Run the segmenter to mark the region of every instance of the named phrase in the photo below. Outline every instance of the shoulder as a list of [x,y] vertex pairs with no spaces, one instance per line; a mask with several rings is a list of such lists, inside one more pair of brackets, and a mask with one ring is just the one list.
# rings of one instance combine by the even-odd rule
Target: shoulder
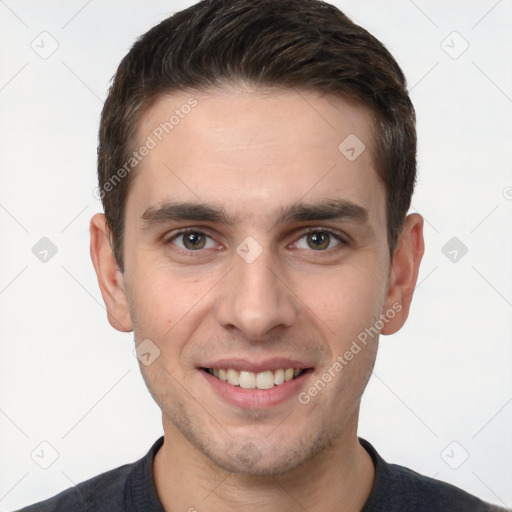
[[411,512],[439,512],[443,511],[458,512],[498,512],[506,510],[487,503],[459,488],[450,484],[422,475],[408,468],[394,464],[389,464],[381,458],[371,444],[360,438],[360,442],[370,455],[376,468],[374,485],[367,503],[362,512],[374,512],[383,511],[390,512],[404,510]]
[[164,441],[161,437],[143,458],[131,464],[127,464],[101,474],[68,489],[47,500],[31,505],[20,510],[18,512],[115,512],[137,510],[159,510],[159,504],[152,476],[152,465],[155,454]]
[[403,503],[409,503],[413,510],[420,512],[442,511],[449,510],[453,512],[496,512],[504,510],[496,506],[489,504],[461,489],[451,484],[422,475],[408,468],[390,463],[389,468],[391,473],[394,474],[395,487],[398,497],[398,502]]
[[49,499],[22,509],[18,512],[51,512],[64,511],[71,512],[88,510],[107,511],[122,510],[124,490],[128,476],[134,467],[134,464],[128,464],[99,475],[64,491]]

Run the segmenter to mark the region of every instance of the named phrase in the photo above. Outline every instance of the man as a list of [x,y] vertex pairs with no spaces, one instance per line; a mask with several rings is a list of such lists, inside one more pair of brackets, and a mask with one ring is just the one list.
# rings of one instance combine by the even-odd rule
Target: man
[[106,212],[91,219],[91,255],[112,327],[134,335],[144,380],[162,412],[164,435],[141,461],[110,471],[25,511],[257,511],[489,511],[498,509],[454,487],[384,461],[367,441],[357,438],[359,403],[375,362],[379,335],[396,333],[406,321],[424,248],[421,215],[407,215],[416,177],[415,115],[400,68],[382,44],[334,7],[316,0],[206,0],[170,17],[141,37],[122,61],[102,112],[98,159],[99,191]]

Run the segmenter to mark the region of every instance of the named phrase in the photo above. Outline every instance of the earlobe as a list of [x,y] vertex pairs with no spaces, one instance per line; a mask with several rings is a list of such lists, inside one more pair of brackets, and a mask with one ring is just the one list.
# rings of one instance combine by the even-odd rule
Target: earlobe
[[122,332],[128,332],[132,331],[132,323],[130,317],[123,274],[122,274],[116,261],[112,250],[108,233],[105,216],[98,213],[93,216],[90,223],[90,251],[91,257],[96,273],[102,296],[106,306],[109,323],[116,329]]
[[406,217],[403,229],[398,239],[391,266],[388,283],[388,287],[383,314],[385,316],[387,311],[394,311],[393,317],[385,325],[381,332],[383,334],[392,334],[398,331],[404,324],[408,316],[409,310],[417,280],[419,268],[424,251],[423,226],[423,218],[418,214],[411,214]]

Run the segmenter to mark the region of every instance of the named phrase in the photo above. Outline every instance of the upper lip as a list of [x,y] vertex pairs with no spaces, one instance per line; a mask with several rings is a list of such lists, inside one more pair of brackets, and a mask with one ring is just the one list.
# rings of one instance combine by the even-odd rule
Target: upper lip
[[275,371],[273,370],[290,368],[299,369],[306,369],[314,367],[312,363],[288,358],[278,357],[259,361],[251,360],[240,358],[223,358],[201,364],[199,368],[224,369],[235,369],[241,371],[247,371],[256,373],[268,370]]

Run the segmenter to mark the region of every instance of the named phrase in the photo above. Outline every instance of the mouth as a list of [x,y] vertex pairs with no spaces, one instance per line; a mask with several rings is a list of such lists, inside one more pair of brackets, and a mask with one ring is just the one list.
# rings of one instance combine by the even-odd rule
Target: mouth
[[311,368],[290,368],[281,368],[273,370],[266,370],[258,372],[239,370],[232,368],[201,368],[203,371],[225,383],[235,387],[246,389],[250,389],[267,390],[282,385],[287,382],[297,379],[302,375],[312,370]]

